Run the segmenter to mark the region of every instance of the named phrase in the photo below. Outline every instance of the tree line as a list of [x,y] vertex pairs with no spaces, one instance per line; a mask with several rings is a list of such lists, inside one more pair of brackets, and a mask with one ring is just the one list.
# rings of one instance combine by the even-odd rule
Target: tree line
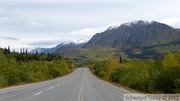
[[75,68],[75,67],[71,59],[61,57],[56,54],[44,54],[36,52],[35,54],[31,54],[26,51],[28,50],[23,49],[20,52],[20,53],[13,51],[14,52],[10,52],[10,47],[7,48],[9,49],[0,49],[0,87],[3,87],[16,84],[23,83],[28,83],[32,82],[43,81],[49,79],[51,79],[62,76],[66,74]]
[[106,80],[112,81],[136,90],[139,91],[147,93],[180,93],[180,51],[173,54],[169,52],[163,56],[165,57],[160,58],[147,60],[133,59],[122,59],[120,56],[120,59],[112,59],[107,61],[99,62],[95,62],[91,64],[90,68],[92,69],[93,73],[102,78]]

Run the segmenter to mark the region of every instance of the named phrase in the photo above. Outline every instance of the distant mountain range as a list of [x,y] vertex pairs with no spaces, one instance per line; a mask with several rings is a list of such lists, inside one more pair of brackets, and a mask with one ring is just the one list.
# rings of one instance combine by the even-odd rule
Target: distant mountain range
[[115,27],[110,27],[106,30],[103,32],[95,34],[87,43],[77,44],[73,43],[65,44],[61,44],[57,46],[54,48],[46,49],[42,48],[33,50],[32,52],[38,51],[39,52],[47,53],[47,52],[51,53],[55,53],[60,55],[64,55],[72,58],[75,60],[81,61],[84,59],[88,60],[91,59],[98,59],[96,58],[103,60],[103,59],[114,58],[121,56],[133,58],[156,58],[163,55],[164,54],[168,51],[176,52],[176,51],[180,50],[180,29],[176,29],[169,26],[165,24],[154,21],[149,22],[140,20],[122,24],[122,25]]
[[85,43],[77,43],[73,42],[69,42],[67,43],[61,43],[55,47],[51,48],[37,48],[33,50],[30,51],[30,53],[37,53],[35,52],[41,53],[45,53],[45,54],[49,53],[53,53],[60,48],[71,47],[81,48]]

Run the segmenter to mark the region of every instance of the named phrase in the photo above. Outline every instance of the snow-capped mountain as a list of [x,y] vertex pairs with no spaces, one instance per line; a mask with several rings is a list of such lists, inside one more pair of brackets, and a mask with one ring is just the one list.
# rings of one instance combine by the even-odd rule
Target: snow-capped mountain
[[154,23],[156,21],[148,21],[138,20],[140,21],[136,20],[134,21],[122,24],[121,26],[126,26],[133,27],[133,26],[138,24],[139,25],[144,25],[144,26]]
[[130,48],[137,47],[149,46],[162,44],[169,43],[172,41],[179,40],[180,34],[179,35],[179,30],[177,30],[165,24],[154,21],[151,21],[151,22],[139,20],[140,21],[135,21],[123,24],[122,24],[117,28],[111,28],[111,30],[109,29],[101,33],[98,33],[91,38],[87,43],[85,46],[86,47],[90,46],[94,46],[113,47],[120,47],[124,48],[126,47]]
[[110,26],[109,29],[108,27],[106,31],[113,30],[119,29],[117,28],[120,26]]
[[33,50],[30,51],[30,53],[37,53],[35,52],[41,53],[45,53],[45,54],[49,53],[53,53],[54,52],[58,49],[64,47],[73,47],[80,48],[87,42],[84,40],[78,40],[76,41],[72,41],[61,43],[55,47],[49,48],[37,48]]

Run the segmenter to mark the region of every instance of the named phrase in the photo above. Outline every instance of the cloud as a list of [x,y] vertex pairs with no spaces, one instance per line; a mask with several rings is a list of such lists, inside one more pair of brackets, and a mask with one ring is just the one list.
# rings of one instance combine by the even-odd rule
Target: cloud
[[166,18],[162,20],[158,21],[160,22],[171,26],[175,28],[180,28],[180,20],[179,19],[174,17],[169,17],[171,18]]
[[18,16],[22,15],[22,10],[20,8],[16,8],[14,9],[9,11],[13,14],[11,15]]
[[108,27],[113,26],[119,26],[119,24],[115,23],[102,27],[88,28],[86,28],[79,30],[67,32],[57,32],[53,34],[50,35],[52,36],[44,36],[42,40],[36,41],[39,39],[35,40],[31,40],[31,41],[27,43],[26,41],[26,44],[30,46],[30,47],[37,48],[41,47],[46,48],[54,47],[59,44],[62,43],[72,42],[79,43],[87,42],[91,37],[97,33],[99,33],[106,30]]
[[[22,0],[12,0],[14,1],[10,0],[5,0],[1,2],[4,3],[14,2],[12,3],[16,2],[20,3],[19,2],[23,3],[21,2],[25,3],[23,2],[28,3],[43,3],[41,2],[49,3],[53,3],[51,2],[57,3],[70,2],[70,3],[73,2],[73,3],[76,2],[119,2],[119,0],[27,0],[26,1]],[[126,1],[124,0],[120,0],[121,1]]]
[[2,24],[8,21],[9,19],[9,17],[4,17],[6,16],[0,18],[0,23]]
[[[14,36],[19,38],[19,40],[10,41],[4,38],[0,38],[0,40],[6,40],[8,41],[1,41],[0,44],[2,47],[5,44],[12,44],[16,47],[29,47],[33,48],[40,47],[49,47],[62,42],[72,41],[76,42],[85,41],[89,40],[94,34],[101,32],[107,29],[108,27],[114,25],[108,25],[114,22],[120,23],[118,25],[135,20],[146,20],[150,21],[152,19],[156,21],[163,18],[162,22],[171,25],[179,25],[180,19],[180,12],[179,6],[180,0],[175,0],[174,2],[167,0],[162,1],[158,0],[153,0],[149,1],[143,0],[1,0],[0,7],[0,36],[9,36],[13,37]],[[163,19],[167,17],[169,19]]]
[[0,15],[3,15],[7,13],[7,12],[4,7],[0,7]]
[[74,40],[73,41],[78,43],[78,40],[82,40],[87,41],[94,35],[97,33],[103,32],[104,31],[111,26],[118,26],[121,24],[117,23],[112,23],[112,24],[102,27],[88,28],[86,28],[79,30],[67,32],[57,32],[53,35],[59,36],[62,40],[66,41],[65,40],[67,41],[70,40]]
[[29,21],[29,25],[35,27],[44,27],[42,26],[44,25],[39,22],[34,18],[30,18],[28,19]]
[[19,40],[19,39],[14,37],[10,37],[2,36],[1,38],[0,36],[0,40],[11,40],[16,41],[14,40]]
[[[30,31],[37,30],[37,28],[41,28],[45,26],[44,25],[40,23],[39,19],[35,18],[37,17],[34,17],[33,13],[32,15],[27,15],[27,12],[23,10],[25,9],[19,8],[13,8],[11,9],[3,7],[0,7],[0,31],[3,30],[7,29],[9,31],[23,31],[23,30],[27,32]],[[43,29],[38,29],[41,30]]]

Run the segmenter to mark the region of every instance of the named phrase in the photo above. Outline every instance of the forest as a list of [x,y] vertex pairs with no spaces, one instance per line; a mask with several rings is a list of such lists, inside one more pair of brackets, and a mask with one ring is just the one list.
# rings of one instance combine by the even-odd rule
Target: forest
[[64,58],[55,54],[41,54],[37,52],[35,54],[31,54],[27,52],[27,49],[21,49],[21,51],[19,52],[10,52],[10,47],[7,48],[9,49],[0,49],[0,88],[13,85],[23,84],[42,81],[59,77],[65,75],[73,70],[75,67],[70,59],[66,58]]
[[[101,61],[89,62],[84,65],[89,67],[95,75],[105,80],[116,83],[120,85],[125,86],[134,90],[146,93],[180,93],[180,51],[174,53],[168,52],[162,57],[155,59],[142,60],[140,59],[133,59],[120,57],[119,59],[110,59],[105,61]],[[33,54],[28,53],[26,49],[23,49],[19,52],[10,52],[10,47],[7,49],[0,49],[0,88],[13,85],[23,84],[42,81],[51,79],[63,76],[72,71],[75,67],[73,61],[70,59],[59,56],[55,54],[43,54],[37,52]]]
[[124,60],[121,56],[120,59],[111,59],[107,61],[95,62],[88,64],[93,73],[100,77],[101,78],[108,81],[118,83],[116,84],[122,85],[135,90],[138,91],[146,93],[169,93],[173,94],[176,93],[180,93],[180,51],[175,53],[168,52],[162,57],[155,59],[144,60],[136,59],[132,59],[124,58]]

